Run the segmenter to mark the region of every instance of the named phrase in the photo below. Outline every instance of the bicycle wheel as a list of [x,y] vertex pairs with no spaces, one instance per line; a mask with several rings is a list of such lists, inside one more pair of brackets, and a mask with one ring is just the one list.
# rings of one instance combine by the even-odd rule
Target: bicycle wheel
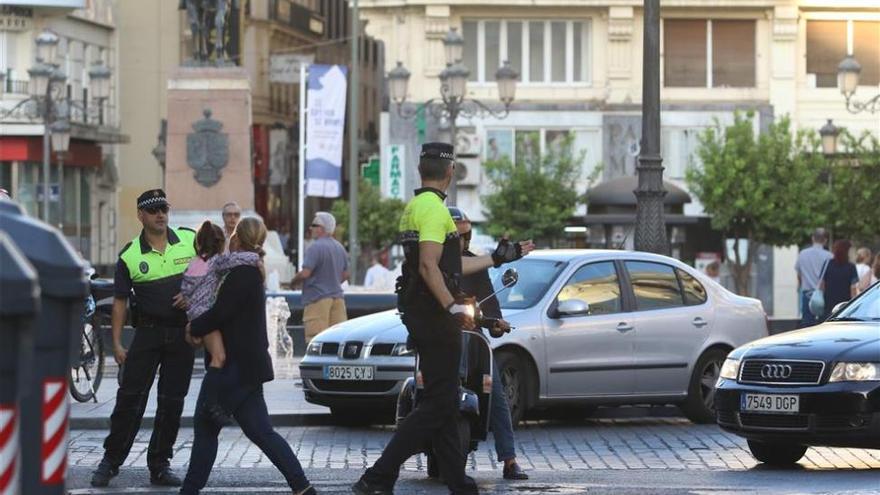
[[80,340],[80,352],[78,362],[72,367],[69,381],[71,397],[80,402],[86,402],[94,398],[102,379],[104,368],[104,354],[103,341],[101,337],[100,315],[96,314],[84,323]]

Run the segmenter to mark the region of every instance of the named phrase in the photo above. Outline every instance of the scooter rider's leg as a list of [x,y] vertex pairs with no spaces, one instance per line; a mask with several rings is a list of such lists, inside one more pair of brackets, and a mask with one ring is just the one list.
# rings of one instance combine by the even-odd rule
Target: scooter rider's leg
[[525,480],[529,477],[521,468],[516,461],[515,439],[509,404],[503,385],[497,365],[493,359],[493,382],[490,420],[490,424],[493,434],[498,461],[504,463],[503,472],[503,477],[507,479]]

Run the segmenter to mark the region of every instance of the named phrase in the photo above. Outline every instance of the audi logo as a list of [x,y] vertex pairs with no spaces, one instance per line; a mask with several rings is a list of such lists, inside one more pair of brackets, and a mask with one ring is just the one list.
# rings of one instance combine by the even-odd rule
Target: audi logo
[[761,369],[761,377],[767,379],[786,379],[790,377],[792,373],[792,366],[785,364],[765,364]]

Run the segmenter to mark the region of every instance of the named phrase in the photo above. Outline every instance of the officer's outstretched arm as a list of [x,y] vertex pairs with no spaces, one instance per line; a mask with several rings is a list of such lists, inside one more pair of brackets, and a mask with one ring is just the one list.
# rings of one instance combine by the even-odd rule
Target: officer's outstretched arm
[[439,267],[439,264],[443,249],[443,245],[439,243],[431,241],[423,241],[419,243],[419,273],[433,295],[444,309],[454,303],[454,299],[446,286],[443,275]]
[[482,255],[484,256],[472,257],[462,257],[462,272],[464,275],[468,275],[482,271],[494,266],[494,262],[491,255]]

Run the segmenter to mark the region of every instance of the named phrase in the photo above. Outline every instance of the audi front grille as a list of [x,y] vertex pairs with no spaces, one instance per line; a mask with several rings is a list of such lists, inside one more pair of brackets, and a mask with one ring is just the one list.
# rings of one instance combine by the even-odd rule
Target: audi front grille
[[766,360],[755,359],[743,361],[738,382],[750,384],[803,385],[816,385],[820,383],[824,369],[825,363],[821,361],[787,360]]

